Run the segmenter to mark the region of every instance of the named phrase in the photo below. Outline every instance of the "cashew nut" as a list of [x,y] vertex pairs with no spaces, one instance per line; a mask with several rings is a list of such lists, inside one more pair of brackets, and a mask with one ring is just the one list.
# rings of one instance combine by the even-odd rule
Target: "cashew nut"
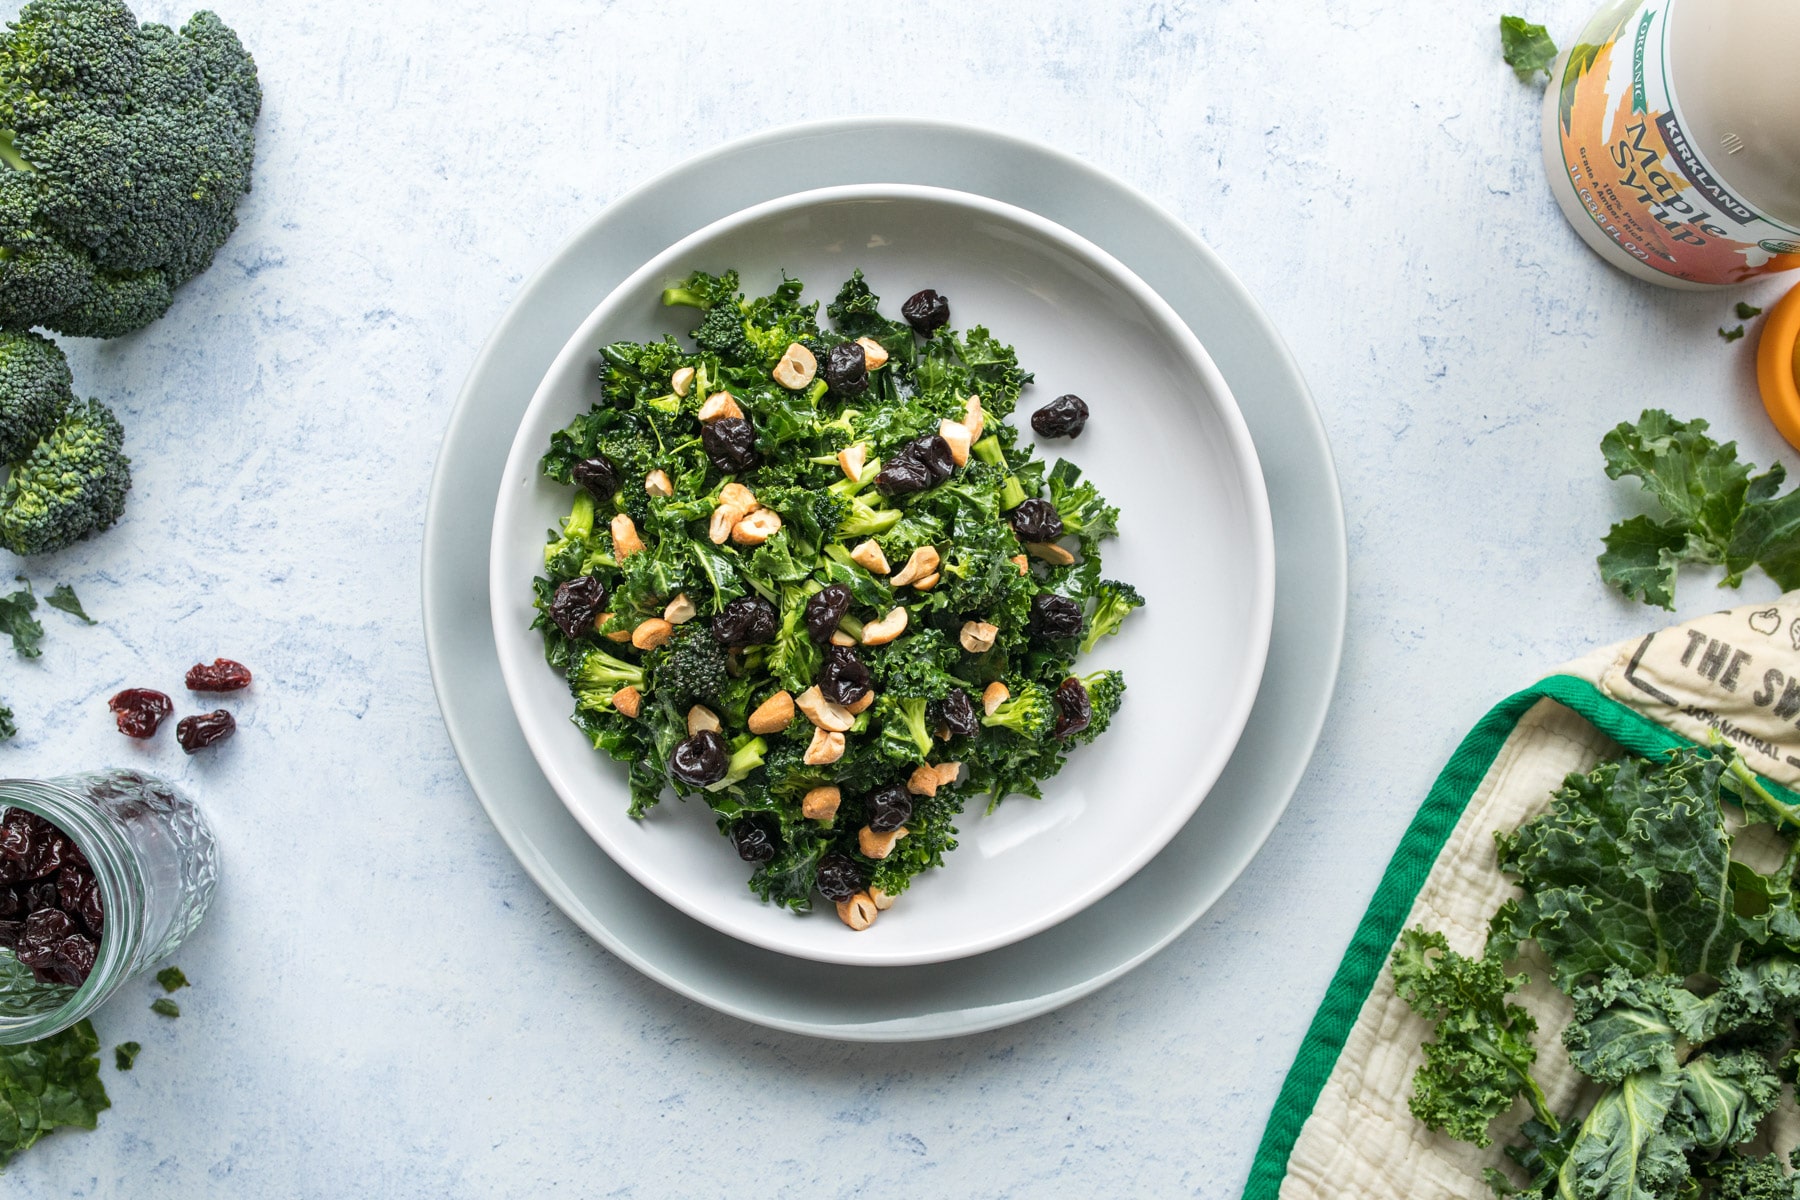
[[853,716],[842,706],[825,699],[820,688],[814,685],[801,694],[795,704],[814,726],[827,731],[841,733],[848,730],[854,722]]
[[890,853],[897,842],[908,835],[909,831],[904,827],[883,833],[866,826],[858,831],[858,848],[865,857],[876,860],[885,859]]
[[750,732],[759,735],[779,732],[787,727],[793,719],[795,708],[791,694],[785,690],[781,690],[768,698],[749,715],[747,722]]
[[849,552],[851,559],[875,575],[885,575],[889,573],[890,567],[884,553],[879,545],[872,539],[861,542]]
[[760,508],[741,519],[733,526],[730,536],[732,541],[738,545],[751,546],[760,545],[782,528],[782,520],[779,514],[772,509]]
[[1025,575],[1029,574],[1029,559],[1024,555],[1016,555],[1010,557],[1009,561],[1013,562],[1017,568],[1020,575]]
[[622,560],[645,549],[644,545],[632,520],[627,514],[619,513],[612,518],[610,526],[616,558]]
[[936,769],[938,786],[942,788],[955,784],[960,774],[962,764],[955,762],[948,762],[937,765]]
[[647,475],[645,481],[645,490],[648,495],[663,498],[671,497],[673,493],[672,481],[667,472],[661,469],[655,469]]
[[982,694],[982,703],[985,716],[992,716],[1000,705],[1010,698],[1010,689],[1002,682],[997,680],[988,684]]
[[684,366],[679,368],[672,374],[670,382],[672,391],[679,397],[685,397],[689,391],[696,372],[692,366]]
[[889,356],[884,347],[872,338],[862,337],[854,340],[864,351],[866,368],[872,371],[880,368],[888,362]]
[[822,785],[809,790],[802,796],[801,809],[804,818],[813,820],[828,821],[834,818],[841,802],[841,791],[836,785]]
[[854,483],[858,482],[866,461],[867,447],[861,442],[842,448],[838,453],[837,460],[848,481]]
[[997,638],[999,631],[995,625],[986,622],[968,621],[961,628],[959,640],[964,649],[973,654],[984,653],[993,647]]
[[905,586],[927,575],[937,572],[941,562],[941,556],[934,546],[926,545],[916,548],[902,568],[890,578],[889,583],[896,587]]
[[697,416],[702,424],[709,424],[722,418],[742,418],[743,414],[731,393],[727,391],[719,391],[708,396],[699,409]]
[[875,693],[873,689],[868,689],[857,700],[845,706],[845,710],[854,716],[866,711],[875,701]]
[[673,625],[681,625],[693,619],[697,614],[697,608],[685,593],[680,593],[664,609],[663,618]]
[[939,573],[934,572],[917,581],[913,585],[916,591],[929,591],[935,588],[940,581],[941,577]]
[[[601,635],[614,642],[625,642],[631,639],[631,630],[614,630]],[[600,614],[595,618],[595,628],[598,632],[605,624],[614,619],[614,614],[609,612]]]
[[885,911],[894,905],[896,897],[885,892],[879,888],[872,885],[866,891],[878,911]]
[[868,646],[879,646],[893,641],[903,633],[908,623],[908,611],[902,607],[896,607],[880,620],[865,625],[862,634],[862,644]]
[[940,422],[939,434],[949,446],[953,462],[959,467],[967,464],[974,439],[968,427],[961,423],[946,419]]
[[852,647],[858,644],[857,639],[841,629],[834,629],[829,639],[830,644],[841,647]]
[[1075,561],[1073,555],[1060,545],[1053,543],[1027,543],[1026,548],[1030,554],[1056,566],[1067,566]]
[[722,728],[719,717],[709,709],[702,705],[695,705],[687,712],[686,727],[690,737],[706,730],[717,732]]
[[636,687],[628,685],[612,694],[611,701],[616,711],[629,718],[635,719],[640,714],[642,697],[641,692]]
[[631,645],[640,650],[652,650],[664,644],[672,637],[673,625],[663,618],[650,618],[637,625],[632,631],[630,637]]
[[935,796],[938,789],[938,776],[935,768],[927,765],[919,765],[911,774],[905,782],[905,788],[911,794],[928,797]]
[[805,346],[797,342],[790,344],[771,373],[776,382],[790,390],[799,390],[808,386],[814,379],[817,369],[816,356]]
[[816,727],[813,737],[803,757],[803,764],[808,765],[826,765],[838,761],[843,755],[845,748],[845,741],[843,733],[827,731]]
[[712,515],[709,527],[709,539],[715,544],[722,544],[730,538],[734,528],[741,520],[757,510],[760,506],[753,492],[742,484],[733,482],[725,485],[721,490],[719,502]]
[[985,414],[979,396],[973,394],[968,397],[965,408],[965,416],[962,423],[968,428],[973,439],[980,440],[985,427]]
[[870,927],[874,922],[878,914],[878,909],[867,892],[858,892],[847,900],[836,902],[837,913],[841,921],[854,931],[861,931]]

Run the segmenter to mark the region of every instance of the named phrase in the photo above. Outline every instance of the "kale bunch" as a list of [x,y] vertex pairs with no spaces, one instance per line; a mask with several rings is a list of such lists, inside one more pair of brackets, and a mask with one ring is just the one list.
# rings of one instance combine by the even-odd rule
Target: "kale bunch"
[[[990,807],[1011,793],[1037,796],[1071,751],[1102,734],[1124,702],[1123,676],[1075,664],[1145,602],[1133,586],[1101,576],[1101,547],[1118,532],[1118,513],[1072,463],[1040,461],[1007,421],[1031,379],[1011,349],[981,327],[924,334],[882,314],[879,298],[857,271],[822,312],[785,276],[767,296],[745,297],[736,273],[699,273],[664,292],[664,305],[697,311],[690,338],[606,344],[598,355],[601,401],[554,434],[540,465],[547,478],[575,488],[567,517],[548,536],[535,594],[548,662],[568,676],[577,723],[597,749],[629,765],[632,815],[643,816],[667,790],[704,799],[750,869],[749,887],[766,901],[805,910],[817,895],[841,902],[847,880],[870,896],[894,897],[956,846],[956,821],[971,798]],[[1024,537],[1014,523],[1027,500],[1047,536]]]

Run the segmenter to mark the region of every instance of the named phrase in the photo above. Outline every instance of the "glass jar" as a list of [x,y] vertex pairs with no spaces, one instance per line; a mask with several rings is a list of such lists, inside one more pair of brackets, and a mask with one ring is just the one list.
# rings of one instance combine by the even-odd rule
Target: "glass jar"
[[85,855],[93,871],[101,900],[103,925],[93,969],[81,986],[39,982],[8,950],[0,949],[0,1044],[18,1044],[47,1037],[87,1017],[129,978],[175,951],[200,922],[212,900],[217,878],[217,853],[213,836],[202,814],[188,797],[162,780],[132,769],[116,768],[43,780],[0,779],[0,809],[18,807],[36,814],[60,829]]

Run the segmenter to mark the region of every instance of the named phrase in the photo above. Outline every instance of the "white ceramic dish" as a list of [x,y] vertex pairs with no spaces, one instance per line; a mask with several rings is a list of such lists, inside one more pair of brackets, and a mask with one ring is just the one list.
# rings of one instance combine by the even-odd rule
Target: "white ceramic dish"
[[[1244,870],[1281,817],[1303,776],[1330,703],[1342,647],[1347,581],[1344,521],[1330,450],[1317,410],[1281,336],[1231,270],[1180,220],[1120,180],[1064,153],[987,129],[938,121],[857,118],[778,128],[712,149],[610,201],[526,282],[472,364],[441,443],[424,529],[421,574],[424,633],[445,727],[472,787],[509,854],[572,923],[645,978],[696,1004],[772,1030],[848,1041],[901,1042],[971,1035],[1030,1019],[1090,996],[1181,939]],[[1094,240],[1139,272],[1205,342],[1232,388],[1261,454],[1274,520],[1279,585],[1265,679],[1238,749],[1206,802],[1164,851],[1111,895],[1042,934],[975,958],[908,968],[862,968],[810,962],[749,946],[683,915],[632,879],[587,837],[539,771],[514,717],[499,670],[485,588],[494,485],[534,388],[574,327],[608,292],[662,246],[720,216],[797,189],[876,180],[948,186],[1026,205]],[[717,1036],[719,1027],[692,1007],[672,1001],[668,1019],[686,1036]],[[1191,934],[1178,952],[1196,968],[1210,935]]]
[[[545,775],[585,830],[637,879],[680,910],[751,944],[804,958],[864,966],[910,965],[965,957],[1019,940],[1076,914],[1130,877],[1179,831],[1222,771],[1241,733],[1262,674],[1273,606],[1274,556],[1267,501],[1253,445],[1228,388],[1199,342],[1161,298],[1103,250],[1041,217],[985,198],[928,187],[863,184],[782,197],[725,218],[671,246],[629,277],[588,316],[547,371],[516,433],[494,513],[489,596],[502,672],[521,726]],[[1123,534],[1106,551],[1106,572],[1136,583],[1151,602],[1089,661],[1124,668],[1131,687],[1125,712],[1104,738],[1073,756],[1041,800],[1013,799],[992,814],[964,813],[959,848],[866,932],[852,935],[827,908],[802,917],[761,903],[743,886],[746,874],[701,802],[666,800],[644,822],[627,818],[623,769],[591,748],[569,721],[570,697],[561,676],[545,667],[532,619],[530,579],[541,572],[543,534],[567,511],[571,490],[542,478],[536,465],[553,432],[599,398],[595,350],[608,341],[687,333],[695,315],[659,305],[660,291],[694,269],[720,270],[737,268],[751,294],[773,287],[783,270],[808,282],[808,299],[826,299],[859,266],[890,309],[921,286],[949,295],[958,324],[987,324],[1037,375],[1016,419],[1064,390],[1087,396],[1095,415],[1080,440],[1047,447],[1079,463],[1123,512]]]

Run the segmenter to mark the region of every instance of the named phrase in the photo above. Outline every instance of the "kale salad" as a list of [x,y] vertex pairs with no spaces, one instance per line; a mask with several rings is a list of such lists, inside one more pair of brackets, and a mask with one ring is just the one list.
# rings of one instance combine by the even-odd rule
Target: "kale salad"
[[[1117,532],[1118,513],[1071,462],[1040,460],[1008,421],[1032,377],[984,327],[951,328],[949,300],[929,288],[910,297],[892,320],[857,270],[821,315],[796,278],[747,300],[736,273],[695,273],[661,299],[699,311],[691,349],[674,338],[601,348],[602,400],[553,436],[541,470],[574,491],[568,516],[550,534],[534,599],[548,663],[568,677],[577,725],[597,749],[628,765],[631,816],[643,817],[668,790],[707,802],[762,899],[804,912],[817,891],[851,929],[867,929],[920,872],[942,864],[966,805],[994,806],[1011,793],[1037,797],[1070,751],[1099,737],[1118,713],[1126,687],[1120,672],[1075,665],[1144,601],[1131,585],[1102,577],[1100,544]],[[1083,399],[1065,394],[1035,411],[1031,425],[1040,439],[1079,437],[1090,413]]]

